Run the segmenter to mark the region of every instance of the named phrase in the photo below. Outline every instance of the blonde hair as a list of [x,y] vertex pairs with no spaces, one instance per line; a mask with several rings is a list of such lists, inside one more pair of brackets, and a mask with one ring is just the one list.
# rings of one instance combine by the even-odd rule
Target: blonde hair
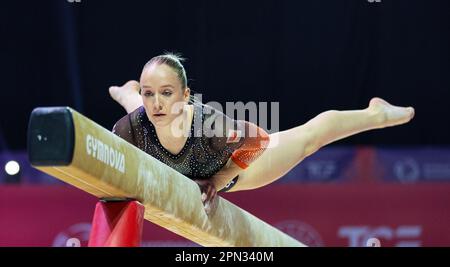
[[185,69],[182,63],[185,59],[181,57],[181,55],[169,52],[167,52],[162,55],[160,55],[156,56],[151,59],[145,64],[143,69],[144,69],[154,64],[161,65],[161,64],[165,64],[173,69],[177,75],[178,79],[179,79],[183,89],[187,88],[187,77]]

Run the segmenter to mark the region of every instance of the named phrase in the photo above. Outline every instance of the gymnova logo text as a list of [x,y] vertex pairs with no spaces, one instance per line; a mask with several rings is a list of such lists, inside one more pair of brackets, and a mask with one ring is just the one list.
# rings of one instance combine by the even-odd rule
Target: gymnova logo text
[[122,173],[125,173],[125,159],[124,154],[116,150],[99,140],[95,138],[88,134],[86,137],[86,148],[87,154],[109,166],[117,170]]

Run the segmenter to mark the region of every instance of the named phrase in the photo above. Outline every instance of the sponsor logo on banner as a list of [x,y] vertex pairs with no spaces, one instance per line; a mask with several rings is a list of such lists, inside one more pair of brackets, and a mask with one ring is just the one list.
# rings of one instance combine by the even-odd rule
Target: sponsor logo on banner
[[336,165],[337,165],[335,161],[314,160],[306,163],[306,167],[308,175],[310,180],[318,181],[323,180],[328,180],[334,177],[337,170],[338,169]]
[[414,182],[420,179],[420,169],[419,165],[415,160],[411,159],[403,159],[405,160],[400,160],[395,162],[393,167],[393,171],[397,179],[403,182]]
[[79,223],[73,225],[57,234],[53,242],[52,247],[74,247],[87,246],[91,229],[91,223]]
[[[343,226],[338,229],[338,236],[348,240],[348,247],[363,247],[372,244],[372,246],[383,246],[383,240],[393,242],[393,246],[402,247],[417,247],[421,246],[422,227],[419,225],[401,225],[397,227],[387,226],[378,226],[374,227],[370,226]],[[373,245],[373,244],[378,242],[380,243]]]
[[323,240],[319,233],[310,225],[301,221],[295,220],[285,220],[287,221],[282,221],[275,224],[274,226],[283,232],[287,234],[297,240],[310,247],[320,247],[324,246]]

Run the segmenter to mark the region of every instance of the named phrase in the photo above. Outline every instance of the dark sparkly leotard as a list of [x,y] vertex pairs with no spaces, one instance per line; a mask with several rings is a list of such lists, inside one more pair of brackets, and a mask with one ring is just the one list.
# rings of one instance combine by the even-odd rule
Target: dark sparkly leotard
[[[201,104],[194,104],[194,113],[189,136],[182,150],[176,155],[171,153],[161,145],[153,125],[149,120],[142,106],[118,121],[113,128],[113,132],[135,146],[162,162],[193,180],[200,179],[208,179],[224,167],[230,157],[240,166],[248,164],[259,156],[264,150],[264,148],[259,149],[249,157],[243,159],[244,163],[232,157],[233,153],[243,147],[248,143],[254,142],[256,137],[250,137],[249,134],[254,125],[245,121],[233,120],[224,114],[209,106]],[[223,191],[229,190],[236,182],[238,177],[236,177]],[[243,131],[244,135],[231,137],[229,133],[235,133]]]

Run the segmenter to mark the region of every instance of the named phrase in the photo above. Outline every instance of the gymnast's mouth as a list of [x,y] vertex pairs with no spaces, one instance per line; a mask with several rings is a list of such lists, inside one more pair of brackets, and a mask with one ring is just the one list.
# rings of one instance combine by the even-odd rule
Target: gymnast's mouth
[[157,114],[153,114],[153,116],[157,117],[161,117],[166,115],[167,114],[158,113]]

